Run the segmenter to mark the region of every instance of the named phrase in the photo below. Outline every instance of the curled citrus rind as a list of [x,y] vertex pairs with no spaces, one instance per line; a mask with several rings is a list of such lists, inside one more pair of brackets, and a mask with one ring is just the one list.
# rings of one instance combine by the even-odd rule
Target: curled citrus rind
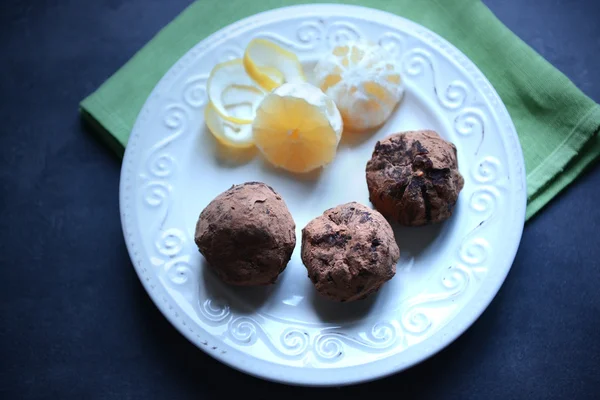
[[252,124],[250,123],[240,124],[224,119],[217,111],[213,105],[210,102],[205,108],[205,122],[210,131],[218,141],[227,146],[237,148],[248,148],[254,146],[254,142],[252,132]]
[[258,38],[252,40],[248,45],[245,50],[243,58],[243,65],[248,75],[261,87],[267,91],[271,91],[285,82],[305,82],[306,80],[301,64],[296,54],[285,49],[279,46],[273,42],[265,39]]
[[[214,109],[221,117],[227,121],[238,124],[246,124],[251,123],[254,117],[256,108],[258,104],[264,96],[264,92],[248,75],[245,70],[241,59],[234,59],[216,65],[211,72],[207,82],[207,86],[208,98]],[[236,113],[231,110],[231,104],[248,106],[249,112],[245,114]]]

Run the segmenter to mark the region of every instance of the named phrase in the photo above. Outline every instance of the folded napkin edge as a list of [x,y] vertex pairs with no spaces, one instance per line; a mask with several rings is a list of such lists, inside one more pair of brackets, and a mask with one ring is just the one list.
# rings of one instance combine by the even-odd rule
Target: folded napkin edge
[[580,175],[594,166],[600,159],[600,125],[597,130],[589,139],[584,146],[583,150],[559,173],[543,187],[529,199],[526,212],[526,220],[528,221],[542,209],[551,204],[551,200],[561,193],[568,186]]
[[116,155],[122,158],[124,155],[129,133],[130,133],[124,121],[122,121],[118,114],[112,113],[104,107],[104,105],[94,97],[94,92],[92,94],[79,103],[78,111],[80,116],[84,123],[94,135],[104,142]]
[[597,134],[600,124],[600,106],[594,103],[586,113],[580,119],[558,147],[553,150],[537,167],[527,174],[528,188],[528,199],[531,199],[541,189],[565,169],[566,166],[583,150],[585,150],[585,146],[593,135]]

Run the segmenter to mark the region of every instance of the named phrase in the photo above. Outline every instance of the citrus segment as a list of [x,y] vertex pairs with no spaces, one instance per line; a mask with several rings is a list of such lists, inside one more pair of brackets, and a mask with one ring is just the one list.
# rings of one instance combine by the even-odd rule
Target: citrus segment
[[314,71],[317,85],[329,96],[334,100],[343,118],[344,126],[350,130],[361,131],[377,127],[384,123],[389,117],[395,107],[402,97],[404,90],[398,63],[389,57],[381,46],[361,41],[335,47],[332,51],[318,62]]
[[254,141],[256,145],[270,163],[278,167],[297,173],[308,172],[331,162],[335,156],[343,128],[341,116],[333,101],[318,88],[308,83],[285,83],[266,96],[257,109],[256,116],[252,125]]
[[268,40],[258,38],[251,41],[246,48],[243,58],[243,64],[248,75],[260,86],[265,90],[269,91],[273,90],[285,82],[302,82],[306,81],[301,64],[297,56],[293,53]]

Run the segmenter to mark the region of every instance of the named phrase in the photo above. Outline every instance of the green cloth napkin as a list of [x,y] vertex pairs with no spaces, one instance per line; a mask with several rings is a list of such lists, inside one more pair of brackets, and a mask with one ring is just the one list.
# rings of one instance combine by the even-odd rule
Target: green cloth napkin
[[[478,0],[329,0],[328,3],[344,3],[372,7],[403,16],[425,26],[451,42],[474,62],[494,86],[506,105],[518,132],[526,163],[528,194],[527,218],[529,219],[599,157],[600,147],[598,133],[600,126],[600,107],[583,93],[569,80],[517,37],[497,19],[487,7]],[[235,0],[197,0],[163,29],[127,63],[92,94],[81,102],[81,115],[121,156],[138,113],[153,88],[167,70],[194,45],[213,32],[240,19],[262,11],[287,5],[316,2],[299,0],[267,0],[257,1]]]

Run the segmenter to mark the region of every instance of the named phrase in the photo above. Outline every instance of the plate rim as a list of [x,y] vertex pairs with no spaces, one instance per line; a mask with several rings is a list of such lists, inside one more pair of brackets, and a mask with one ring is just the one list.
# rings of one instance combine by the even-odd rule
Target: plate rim
[[[404,17],[385,11],[373,8],[353,5],[323,3],[319,4],[304,4],[281,7],[254,14],[223,27],[200,41],[192,47],[173,64],[156,84],[146,99],[137,117],[130,136],[130,142],[126,147],[120,174],[119,201],[122,229],[127,249],[138,278],[155,305],[172,325],[195,346],[225,365],[252,376],[279,383],[307,386],[337,386],[361,383],[379,379],[405,370],[430,358],[452,343],[475,323],[496,296],[511,269],[521,241],[524,226],[527,199],[524,157],[518,136],[508,110],[493,86],[478,67],[456,47],[433,31]],[[130,216],[127,212],[130,185],[126,175],[133,173],[127,168],[133,160],[137,137],[133,134],[139,129],[142,114],[147,111],[150,100],[154,97],[164,79],[180,66],[196,49],[232,31],[261,22],[265,18],[269,19],[295,11],[307,15],[319,12],[324,16],[345,10],[366,20],[386,18],[391,21],[396,20],[425,32],[461,58],[460,63],[471,68],[468,74],[489,87],[491,96],[498,101],[492,108],[498,113],[498,118],[505,126],[502,131],[512,137],[514,148],[510,149],[520,171],[521,189],[515,193],[515,204],[521,193],[521,203],[517,210],[512,210],[515,215],[518,231],[513,234],[514,241],[506,247],[511,251],[504,257],[509,266],[497,273],[496,279],[486,279],[487,286],[482,284],[476,297],[469,301],[470,306],[464,308],[445,325],[441,327],[422,343],[431,342],[417,353],[409,348],[399,353],[370,363],[346,367],[326,368],[327,373],[322,373],[323,369],[308,369],[282,365],[259,359],[239,350],[230,347],[225,353],[208,341],[215,338],[207,332],[203,331],[207,339],[199,342],[200,335],[192,333],[183,320],[169,308],[167,301],[160,301],[162,287],[153,285],[144,274],[145,268],[139,258],[128,225]],[[377,368],[364,368],[377,363]],[[250,357],[249,362],[245,362],[244,357]],[[459,62],[456,56],[450,58]]]

